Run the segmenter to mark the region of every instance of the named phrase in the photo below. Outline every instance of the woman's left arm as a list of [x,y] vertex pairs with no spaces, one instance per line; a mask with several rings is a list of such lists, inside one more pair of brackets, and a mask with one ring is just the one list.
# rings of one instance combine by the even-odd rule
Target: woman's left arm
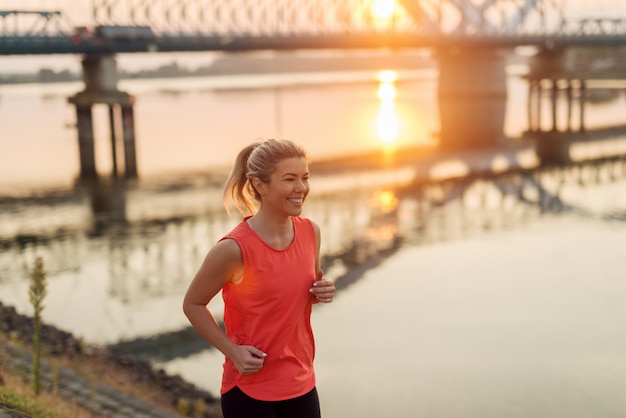
[[329,279],[323,277],[323,272],[320,263],[321,234],[319,226],[315,223],[311,222],[315,231],[316,249],[316,260],[315,262],[316,278],[310,290],[312,294],[319,302],[328,303],[332,302],[336,288],[333,280]]

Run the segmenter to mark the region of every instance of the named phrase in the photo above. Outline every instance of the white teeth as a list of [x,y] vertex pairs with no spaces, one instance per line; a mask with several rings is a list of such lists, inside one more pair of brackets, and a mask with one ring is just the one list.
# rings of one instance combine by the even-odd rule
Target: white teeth
[[290,201],[295,203],[300,204],[304,201],[303,200],[302,198],[298,199],[287,199]]

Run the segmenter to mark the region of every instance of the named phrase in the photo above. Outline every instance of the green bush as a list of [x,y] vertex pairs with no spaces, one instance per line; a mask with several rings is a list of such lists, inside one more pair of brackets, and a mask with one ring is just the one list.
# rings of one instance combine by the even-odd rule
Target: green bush
[[64,418],[64,416],[57,413],[54,409],[43,406],[41,404],[35,397],[25,395],[12,391],[8,386],[0,387],[0,404],[1,404],[28,417],[47,418]]
[[33,362],[33,389],[36,396],[40,394],[40,370],[41,348],[41,323],[42,325],[41,313],[43,310],[43,301],[46,295],[46,275],[42,258],[38,257],[35,261],[35,265],[31,274],[30,289],[29,291],[30,301],[34,309],[34,313]]

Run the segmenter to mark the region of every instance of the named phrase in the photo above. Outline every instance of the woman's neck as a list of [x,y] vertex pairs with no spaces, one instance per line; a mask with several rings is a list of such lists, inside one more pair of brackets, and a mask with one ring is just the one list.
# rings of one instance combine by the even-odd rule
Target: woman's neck
[[258,213],[248,219],[247,223],[254,232],[264,241],[269,245],[275,248],[280,249],[286,248],[293,241],[294,233],[292,220],[290,216],[284,217],[270,217],[263,213],[257,212]]

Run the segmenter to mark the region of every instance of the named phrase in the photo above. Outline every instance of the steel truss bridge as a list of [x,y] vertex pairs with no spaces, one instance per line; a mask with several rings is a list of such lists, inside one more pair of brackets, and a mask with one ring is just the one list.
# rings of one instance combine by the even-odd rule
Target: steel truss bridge
[[[86,16],[73,16],[69,10],[0,10],[0,55],[114,53],[157,51],[233,51],[311,49],[427,48],[465,47],[507,48],[526,45],[553,48],[575,46],[620,46],[626,44],[626,15],[626,11],[620,0],[604,0],[611,16],[572,18],[565,14],[566,0],[246,0],[189,0],[179,1],[157,0],[93,0]],[[80,0],[71,0],[77,3],[87,3]]]

